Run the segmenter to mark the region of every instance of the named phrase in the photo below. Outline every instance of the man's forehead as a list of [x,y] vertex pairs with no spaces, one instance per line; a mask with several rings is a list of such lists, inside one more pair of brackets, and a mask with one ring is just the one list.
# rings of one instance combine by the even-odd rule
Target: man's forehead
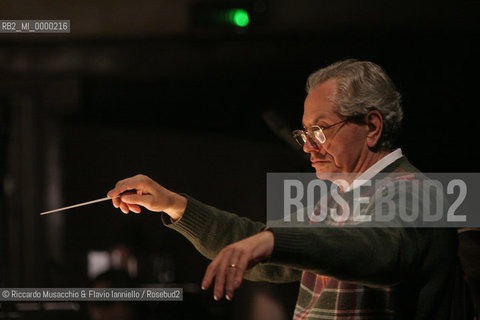
[[311,89],[306,97],[304,105],[304,112],[302,121],[305,126],[313,125],[323,120],[334,119],[338,118],[337,109],[335,102],[336,84],[330,80]]
[[302,123],[304,127],[310,127],[310,126],[318,124],[323,121],[327,122],[330,120],[336,119],[338,116],[334,113],[326,113],[312,114],[308,114],[304,113],[302,120]]

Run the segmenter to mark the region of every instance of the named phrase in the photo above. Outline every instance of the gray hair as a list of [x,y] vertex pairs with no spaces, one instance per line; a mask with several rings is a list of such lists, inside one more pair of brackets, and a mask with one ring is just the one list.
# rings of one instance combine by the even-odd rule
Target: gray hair
[[334,103],[336,104],[339,114],[345,117],[355,117],[365,115],[372,110],[378,110],[382,116],[384,121],[382,134],[376,148],[381,149],[391,149],[399,132],[403,116],[403,112],[401,104],[401,95],[396,89],[392,81],[381,67],[371,62],[351,59],[334,63],[311,74],[308,78],[306,88],[307,92],[328,80],[335,79],[337,87]]

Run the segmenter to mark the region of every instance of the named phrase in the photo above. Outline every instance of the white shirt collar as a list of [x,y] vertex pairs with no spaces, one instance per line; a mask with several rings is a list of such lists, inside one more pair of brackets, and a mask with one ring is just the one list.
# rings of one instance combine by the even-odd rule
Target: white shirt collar
[[350,191],[364,184],[368,180],[369,180],[388,166],[403,156],[402,149],[398,148],[393,151],[378,161],[359,176],[353,182],[344,192]]

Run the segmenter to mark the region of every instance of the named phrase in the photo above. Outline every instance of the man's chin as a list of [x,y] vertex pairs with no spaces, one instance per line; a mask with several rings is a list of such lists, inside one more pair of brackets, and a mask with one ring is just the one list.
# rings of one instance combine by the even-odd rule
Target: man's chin
[[317,178],[321,180],[327,180],[337,184],[339,183],[344,184],[349,182],[347,181],[351,181],[355,178],[355,174],[351,173],[334,172],[332,171],[329,172],[317,170],[316,173]]
[[330,172],[326,172],[317,170],[316,173],[317,178],[321,180],[328,180],[333,182],[335,179],[335,177],[337,174]]

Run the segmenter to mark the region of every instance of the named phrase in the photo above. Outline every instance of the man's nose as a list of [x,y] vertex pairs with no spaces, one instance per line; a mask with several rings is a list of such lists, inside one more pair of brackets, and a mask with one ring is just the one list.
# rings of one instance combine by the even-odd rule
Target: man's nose
[[312,140],[308,135],[305,143],[303,146],[303,151],[306,153],[316,152],[320,151],[320,143],[316,143],[318,142]]

